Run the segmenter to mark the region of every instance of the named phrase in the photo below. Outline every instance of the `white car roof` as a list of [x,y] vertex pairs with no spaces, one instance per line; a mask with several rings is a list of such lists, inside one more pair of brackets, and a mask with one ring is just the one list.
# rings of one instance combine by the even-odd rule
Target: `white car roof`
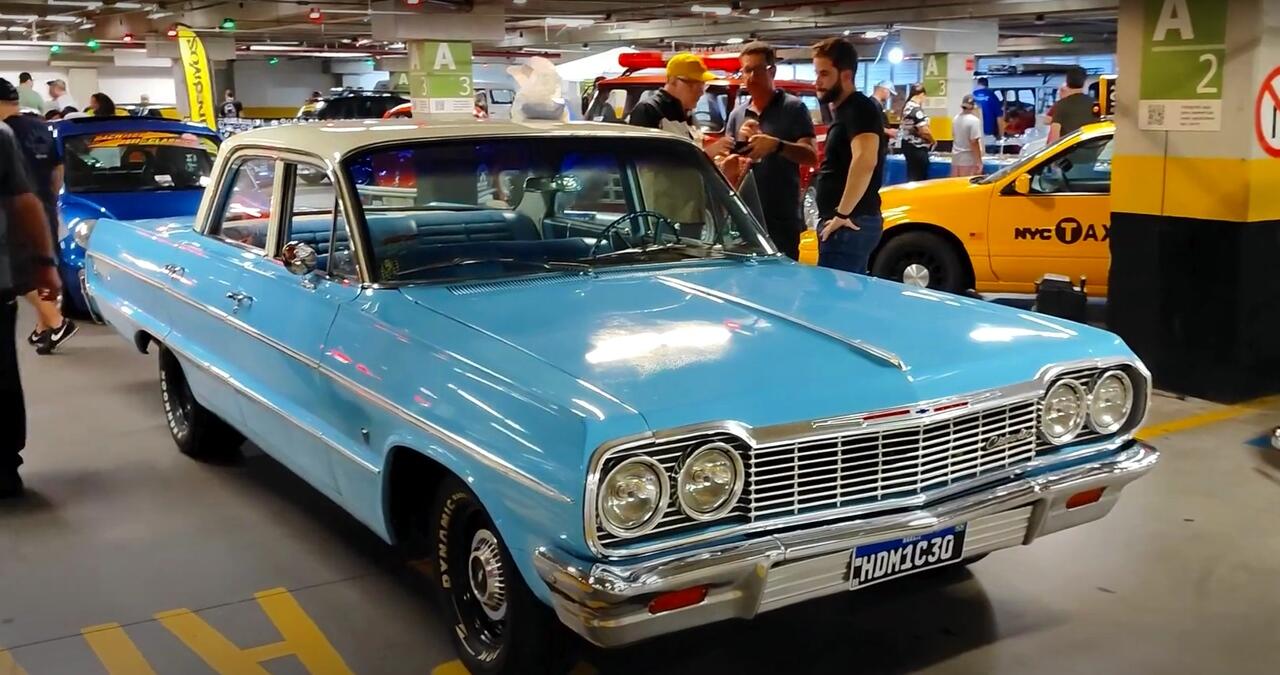
[[537,122],[483,121],[436,122],[411,119],[353,120],[288,124],[274,127],[261,127],[232,136],[223,143],[222,153],[229,153],[242,146],[254,146],[303,151],[329,158],[343,158],[368,146],[388,143],[459,138],[508,137],[514,136],[579,137],[640,137],[663,138],[679,141],[679,137],[669,133],[614,123],[572,122]]

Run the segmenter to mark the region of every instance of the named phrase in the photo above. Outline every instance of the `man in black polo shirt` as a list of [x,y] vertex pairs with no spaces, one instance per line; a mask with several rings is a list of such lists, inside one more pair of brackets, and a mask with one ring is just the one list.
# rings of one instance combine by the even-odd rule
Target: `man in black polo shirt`
[[820,217],[819,234],[819,266],[866,274],[869,257],[879,242],[883,223],[880,211],[880,189],[887,146],[880,108],[873,100],[856,90],[854,83],[857,61],[856,52],[851,44],[839,38],[831,38],[813,46],[813,61],[816,72],[816,85],[821,100],[833,107],[834,118],[828,132],[824,158],[817,176],[817,205]]
[[801,100],[775,87],[776,52],[769,44],[754,41],[742,50],[740,59],[745,88],[750,97],[750,103],[736,105],[727,122],[727,136],[737,139],[745,122],[750,119],[758,121],[759,131],[750,136],[744,153],[754,162],[752,169],[757,185],[763,187],[759,194],[766,226],[773,241],[784,254],[798,261],[800,236],[804,228],[801,199],[799,166],[817,163],[817,156],[814,125],[810,112]]

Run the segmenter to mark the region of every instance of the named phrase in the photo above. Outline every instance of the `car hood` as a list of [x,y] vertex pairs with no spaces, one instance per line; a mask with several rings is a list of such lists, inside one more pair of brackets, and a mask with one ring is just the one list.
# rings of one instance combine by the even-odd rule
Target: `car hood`
[[402,292],[418,303],[517,348],[610,395],[639,412],[653,430],[719,420],[734,420],[755,427],[891,407],[1030,381],[1049,363],[1132,354],[1115,335],[1074,323],[949,294],[917,289],[877,279],[779,261],[750,264],[734,261],[687,268],[605,270],[593,277],[549,275],[466,284],[406,287]]

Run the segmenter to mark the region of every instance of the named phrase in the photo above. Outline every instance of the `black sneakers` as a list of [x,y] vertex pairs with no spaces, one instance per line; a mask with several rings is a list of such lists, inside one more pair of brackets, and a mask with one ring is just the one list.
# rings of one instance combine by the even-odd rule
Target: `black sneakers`
[[17,497],[23,494],[24,488],[23,482],[16,468],[12,469],[0,469],[0,499],[12,498]]
[[75,335],[78,330],[78,326],[74,321],[64,318],[62,325],[47,331],[40,336],[36,348],[36,352],[41,355],[47,355],[53,353],[60,345],[68,340]]
[[44,334],[49,331],[42,331],[35,329],[33,330],[27,339],[28,344],[34,346],[38,344],[42,338]]

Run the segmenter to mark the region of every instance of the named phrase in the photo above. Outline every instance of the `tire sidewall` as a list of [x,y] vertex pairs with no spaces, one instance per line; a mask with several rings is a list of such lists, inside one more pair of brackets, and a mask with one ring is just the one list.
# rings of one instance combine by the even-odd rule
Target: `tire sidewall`
[[[441,607],[446,611],[455,645],[469,671],[477,675],[484,673],[534,672],[529,669],[541,664],[530,664],[539,648],[537,601],[527,589],[501,535],[475,495],[458,480],[450,478],[443,483],[433,506],[431,518],[432,556],[436,571],[436,587]],[[472,536],[479,527],[487,528],[497,539],[508,584],[506,616],[500,645],[496,650],[487,648],[471,635],[472,627],[466,624],[457,607],[459,590],[469,584],[467,565],[456,562],[467,557]],[[520,671],[510,670],[512,666],[521,667]]]
[[164,352],[160,357],[160,382],[161,396],[167,424],[174,441],[182,451],[188,452],[192,442],[194,420],[187,418],[186,413],[182,411],[181,397],[187,395],[183,389],[186,385],[181,368],[176,359],[170,352]]
[[924,265],[929,269],[931,289],[959,293],[964,291],[964,272],[961,261],[948,242],[937,236],[926,232],[911,232],[899,236],[886,243],[876,257],[873,273],[877,276],[903,283],[903,273],[909,265],[919,263],[922,258],[930,258],[933,263]]

